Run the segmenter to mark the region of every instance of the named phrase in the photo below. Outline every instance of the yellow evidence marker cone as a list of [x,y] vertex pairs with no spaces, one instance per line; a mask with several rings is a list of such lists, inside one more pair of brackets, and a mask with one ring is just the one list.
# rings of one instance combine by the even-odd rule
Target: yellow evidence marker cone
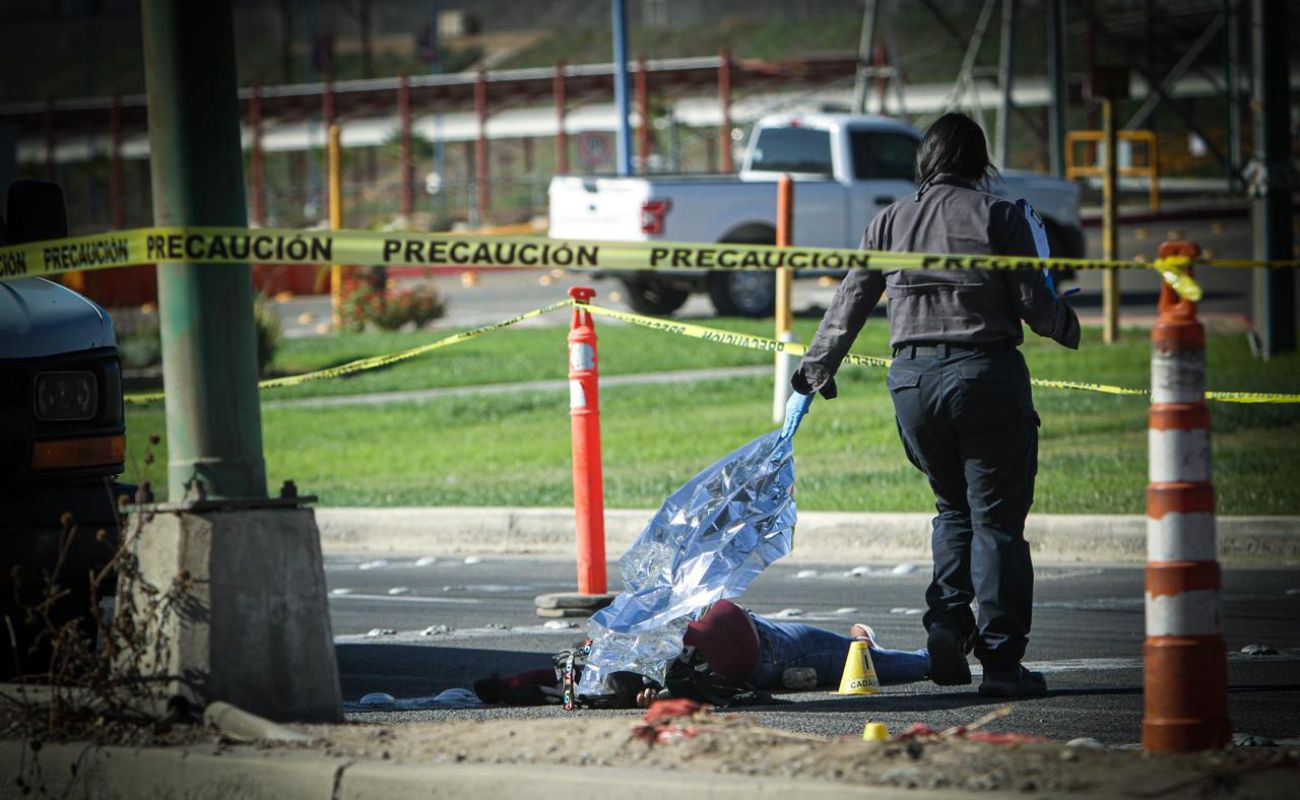
[[862,738],[865,741],[885,741],[889,739],[889,733],[887,727],[884,723],[874,722],[867,722],[864,727]]
[[854,641],[850,645],[838,693],[844,695],[869,695],[879,693],[880,684],[870,654],[867,641]]

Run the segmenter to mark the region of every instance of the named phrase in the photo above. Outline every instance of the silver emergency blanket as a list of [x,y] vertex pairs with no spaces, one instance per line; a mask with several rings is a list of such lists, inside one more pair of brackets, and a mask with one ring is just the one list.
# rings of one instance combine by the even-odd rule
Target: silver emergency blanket
[[740,596],[763,569],[790,551],[796,516],[792,438],[775,431],[751,441],[696,475],[667,499],[620,561],[623,588],[611,605],[597,612],[589,621],[590,653],[577,690],[581,696],[607,693],[606,676],[618,671],[636,672],[662,684],[669,664],[681,654],[686,626],[717,600]]

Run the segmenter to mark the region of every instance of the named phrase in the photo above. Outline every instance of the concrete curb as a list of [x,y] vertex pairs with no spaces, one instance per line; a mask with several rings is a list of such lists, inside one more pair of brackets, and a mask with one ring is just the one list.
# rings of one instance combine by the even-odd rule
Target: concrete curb
[[[315,513],[325,554],[408,555],[471,553],[572,556],[574,552],[573,510],[565,508],[336,508],[318,508]],[[801,512],[791,561],[929,561],[931,514],[915,513]],[[1035,559],[1045,562],[1142,564],[1146,559],[1146,517],[1138,515],[1030,515],[1026,533]],[[1300,565],[1300,516],[1251,516],[1218,518],[1219,561],[1226,565]],[[606,510],[606,546],[611,558],[623,553],[653,515],[653,510]]]
[[818,800],[847,797],[875,798],[879,800],[953,800],[970,797],[969,793],[932,791],[692,772],[667,772],[642,768],[581,767],[485,764],[431,765],[344,759],[306,750],[262,749],[246,746],[220,749],[212,745],[165,748],[98,747],[87,744],[46,745],[34,754],[25,742],[5,741],[0,742],[0,774],[21,778],[33,791],[27,796],[13,778],[0,782],[0,800],[32,796],[62,797],[68,800],[210,798],[249,800],[397,800],[439,798],[529,798],[571,800],[575,797],[616,797],[620,800],[662,800],[666,797],[707,797],[716,800],[751,800],[764,797],[798,797]]

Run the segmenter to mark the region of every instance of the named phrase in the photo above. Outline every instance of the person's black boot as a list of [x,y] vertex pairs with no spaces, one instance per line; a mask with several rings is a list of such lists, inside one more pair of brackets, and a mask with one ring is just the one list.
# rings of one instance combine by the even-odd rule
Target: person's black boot
[[985,670],[983,680],[978,691],[982,696],[1005,698],[1017,698],[1041,696],[1047,694],[1047,685],[1042,673],[1031,671],[1018,664],[1011,669]]
[[936,685],[969,685],[972,681],[971,672],[966,657],[967,649],[965,637],[950,629],[936,626],[929,631],[927,645],[930,661],[930,678]]

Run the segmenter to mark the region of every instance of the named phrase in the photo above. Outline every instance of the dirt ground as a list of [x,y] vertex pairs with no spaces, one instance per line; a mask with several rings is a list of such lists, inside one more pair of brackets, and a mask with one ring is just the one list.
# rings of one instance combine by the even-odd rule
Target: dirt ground
[[[319,738],[312,745],[257,742],[258,747],[301,748],[345,758],[425,764],[466,763],[633,767],[925,789],[936,789],[1007,794],[1154,799],[1171,798],[1231,798],[1235,800],[1294,798],[1300,778],[1300,748],[1241,747],[1181,756],[1150,756],[1136,750],[1120,750],[978,731],[902,733],[887,741],[865,742],[855,737],[828,738],[762,727],[740,714],[671,709],[693,713],[619,717],[593,716],[579,711],[563,719],[508,719],[391,725],[357,724],[291,726]],[[182,724],[166,729],[119,724],[68,731],[72,736],[37,736],[47,741],[91,739],[102,745],[164,747],[213,743],[219,751],[240,744],[198,724]],[[31,739],[32,721],[0,708],[0,738]]]
[[937,735],[877,742],[849,738],[831,739],[759,727],[734,714],[699,714],[648,725],[640,720],[585,717],[579,712],[572,719],[467,721],[396,726],[354,725],[313,727],[327,753],[340,756],[408,762],[631,766],[913,788],[1141,798],[1292,798],[1300,775],[1300,750],[1275,748],[1237,748],[1186,756],[1147,756],[1138,751],[1107,750],[1047,741],[998,741],[1006,736],[991,734],[992,741],[978,739],[980,733]]

